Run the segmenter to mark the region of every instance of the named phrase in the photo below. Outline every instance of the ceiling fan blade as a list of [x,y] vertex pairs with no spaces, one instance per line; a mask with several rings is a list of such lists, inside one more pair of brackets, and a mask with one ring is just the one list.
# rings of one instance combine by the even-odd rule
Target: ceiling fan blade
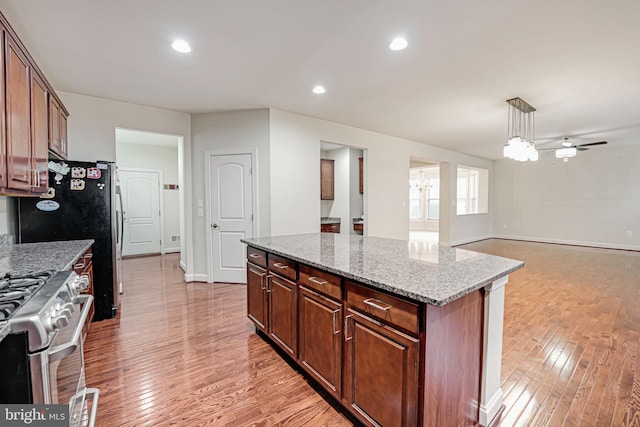
[[587,147],[576,146],[577,151],[586,151],[590,149]]
[[576,147],[587,147],[591,146],[604,145],[609,143],[606,141],[600,141],[598,142],[588,143],[584,144],[576,145]]

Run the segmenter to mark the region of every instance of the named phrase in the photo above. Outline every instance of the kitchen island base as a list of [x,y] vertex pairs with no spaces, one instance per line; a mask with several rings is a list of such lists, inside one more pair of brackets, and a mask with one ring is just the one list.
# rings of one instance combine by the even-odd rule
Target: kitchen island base
[[[508,273],[522,267],[522,262],[449,248],[441,248],[434,263],[411,257],[391,263],[378,258],[382,254],[389,258],[402,250],[402,242],[353,236],[302,235],[247,240],[247,311],[256,328],[295,365],[361,423],[373,426],[486,426],[495,421],[503,405],[500,387],[500,368],[504,290]],[[367,265],[372,273],[364,272],[363,265]],[[376,274],[386,281],[373,280]],[[442,287],[433,281],[443,281]]]

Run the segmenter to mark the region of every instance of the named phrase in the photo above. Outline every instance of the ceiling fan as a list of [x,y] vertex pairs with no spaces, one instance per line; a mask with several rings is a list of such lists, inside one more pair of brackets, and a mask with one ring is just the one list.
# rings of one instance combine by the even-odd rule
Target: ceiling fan
[[576,156],[577,151],[585,151],[589,149],[594,146],[603,145],[609,144],[607,141],[601,141],[583,144],[575,145],[569,141],[569,137],[564,137],[562,140],[562,147],[556,148],[545,148],[539,149],[540,151],[547,150],[555,150],[555,157],[563,160],[563,162],[568,162],[569,158]]

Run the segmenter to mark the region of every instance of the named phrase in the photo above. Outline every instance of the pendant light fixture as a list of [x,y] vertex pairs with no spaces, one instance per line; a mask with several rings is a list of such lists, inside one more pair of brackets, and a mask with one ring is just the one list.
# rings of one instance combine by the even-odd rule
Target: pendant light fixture
[[508,140],[504,147],[503,152],[504,157],[513,159],[519,161],[537,161],[539,156],[535,146],[535,118],[534,116],[536,109],[520,98],[515,98],[505,101],[509,104],[508,111]]

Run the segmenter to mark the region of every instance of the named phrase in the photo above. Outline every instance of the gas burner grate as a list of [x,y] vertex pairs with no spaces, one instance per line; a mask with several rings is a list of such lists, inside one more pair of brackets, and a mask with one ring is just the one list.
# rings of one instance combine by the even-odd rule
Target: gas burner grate
[[14,275],[6,274],[0,281],[0,320],[8,320],[18,308],[22,305],[45,284],[48,279],[52,277],[55,272],[51,271],[40,271],[21,275]]

